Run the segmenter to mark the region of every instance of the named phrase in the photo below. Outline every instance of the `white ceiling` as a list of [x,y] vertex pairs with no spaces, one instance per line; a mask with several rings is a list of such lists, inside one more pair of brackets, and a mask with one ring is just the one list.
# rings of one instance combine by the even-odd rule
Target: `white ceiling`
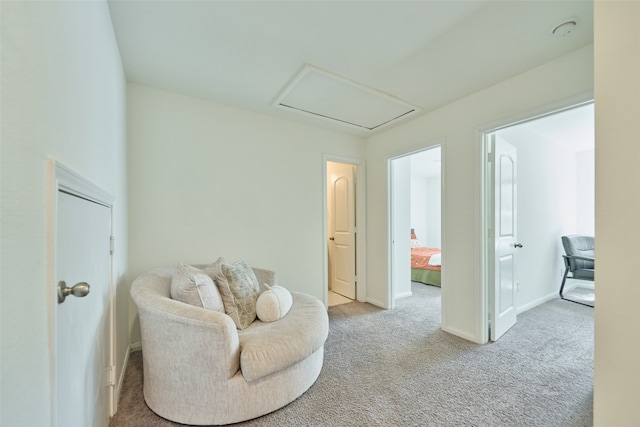
[[[342,125],[321,121],[275,107],[273,103],[281,92],[307,63],[398,98],[427,112],[579,48],[593,43],[593,1],[485,1],[366,1],[238,1],[155,1],[108,0],[119,48],[128,80],[274,116],[301,121],[366,136],[370,131],[352,130]],[[552,28],[568,19],[577,20],[578,26],[569,36],[558,38],[551,36]]]

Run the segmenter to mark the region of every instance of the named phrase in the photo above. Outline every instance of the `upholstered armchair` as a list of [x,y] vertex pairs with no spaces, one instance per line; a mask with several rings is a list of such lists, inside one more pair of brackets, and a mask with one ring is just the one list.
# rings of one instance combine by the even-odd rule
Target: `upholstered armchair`
[[565,269],[559,294],[562,299],[566,299],[563,294],[565,285],[570,272],[571,278],[576,279],[594,281],[595,253],[594,237],[585,235],[568,235],[561,237],[565,253],[563,256]]
[[[217,425],[235,423],[258,417],[278,409],[300,396],[315,382],[322,368],[324,344],[328,334],[328,322],[327,309],[317,298],[301,293],[291,292],[292,307],[280,320],[265,322],[256,319],[246,328],[238,329],[232,318],[223,311],[200,307],[176,300],[171,295],[172,279],[177,273],[176,267],[167,267],[153,270],[138,277],[132,285],[131,294],[138,309],[141,327],[144,375],[143,394],[148,407],[162,417],[180,423],[194,425]],[[254,268],[256,279],[271,286],[277,283],[274,272]]]

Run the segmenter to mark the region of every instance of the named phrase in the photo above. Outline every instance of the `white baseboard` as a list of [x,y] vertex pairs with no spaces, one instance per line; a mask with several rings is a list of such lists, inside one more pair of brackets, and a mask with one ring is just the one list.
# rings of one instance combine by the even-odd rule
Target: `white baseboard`
[[520,314],[533,308],[537,306],[552,300],[558,297],[558,293],[554,292],[552,293],[537,299],[524,305],[517,308],[517,314]]
[[128,364],[129,358],[130,353],[134,351],[139,351],[143,348],[141,342],[137,342],[129,345],[126,352],[123,364],[116,387],[114,391],[112,417],[117,411],[119,399],[125,376]]
[[383,309],[388,309],[389,307],[385,306],[387,305],[377,300],[371,298],[367,298],[366,302],[373,305]]
[[410,291],[405,292],[399,293],[394,296],[396,300],[397,299],[398,299],[412,296],[412,292]]

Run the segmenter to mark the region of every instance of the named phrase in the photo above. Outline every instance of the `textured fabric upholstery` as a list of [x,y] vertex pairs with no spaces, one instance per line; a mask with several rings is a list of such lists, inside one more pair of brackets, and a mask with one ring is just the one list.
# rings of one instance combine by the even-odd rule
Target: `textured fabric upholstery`
[[306,358],[323,346],[328,334],[328,319],[326,315],[326,309],[320,301],[307,295],[291,292],[293,304],[288,314],[278,321],[265,323],[257,320],[248,328],[239,332],[241,352],[240,363],[242,374],[247,381],[254,381],[281,370]]
[[[567,236],[562,236],[562,241],[565,252],[568,256],[572,256],[585,257],[595,259],[595,242],[593,236],[579,235],[569,235]],[[579,279],[594,280],[594,261],[582,260],[580,259],[568,258],[569,268],[574,278]]]
[[290,292],[284,287],[278,286],[269,287],[265,284],[262,288],[267,288],[260,295],[256,303],[256,312],[258,319],[264,322],[271,322],[279,320],[287,314],[291,307],[292,303],[292,297]]
[[[194,425],[217,425],[235,423],[258,417],[282,407],[301,395],[315,382],[322,368],[324,345],[328,332],[328,320],[326,308],[316,298],[303,294],[293,293],[293,305],[286,317],[274,323],[263,323],[257,320],[247,329],[238,332],[232,319],[227,314],[196,307],[170,298],[171,279],[176,267],[165,267],[144,274],[135,280],[132,286],[131,295],[138,308],[142,338],[144,379],[143,392],[147,405],[160,416],[180,423]],[[275,273],[254,269],[261,283],[275,284]],[[244,372],[245,366],[251,381],[247,380]],[[292,329],[295,322],[297,331]],[[291,321],[283,322],[290,317]]]
[[232,263],[227,263],[222,258],[204,270],[211,274],[221,295],[225,312],[232,318],[238,329],[244,329],[250,326],[252,322],[256,319],[256,302],[260,293],[260,286],[254,273],[250,266],[243,261]]
[[220,312],[224,312],[224,307],[222,299],[218,290],[212,278],[202,270],[182,264],[180,264],[172,278],[171,287],[171,297],[176,300],[199,307]]

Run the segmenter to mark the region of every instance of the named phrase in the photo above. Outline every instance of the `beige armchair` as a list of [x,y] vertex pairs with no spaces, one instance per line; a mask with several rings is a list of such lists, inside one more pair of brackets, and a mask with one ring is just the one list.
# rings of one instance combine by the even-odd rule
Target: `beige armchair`
[[[292,292],[293,304],[288,314],[278,321],[267,323],[256,320],[245,330],[238,330],[230,317],[223,313],[197,307],[171,299],[170,290],[174,267],[155,269],[137,278],[132,285],[131,295],[138,308],[142,338],[144,378],[144,397],[149,408],[162,417],[180,423],[196,425],[216,425],[234,423],[258,417],[278,409],[299,397],[315,382],[322,368],[324,344],[328,334],[328,321],[327,310],[319,300],[309,295]],[[275,284],[275,273],[266,270],[254,269],[258,279],[269,284]]]

